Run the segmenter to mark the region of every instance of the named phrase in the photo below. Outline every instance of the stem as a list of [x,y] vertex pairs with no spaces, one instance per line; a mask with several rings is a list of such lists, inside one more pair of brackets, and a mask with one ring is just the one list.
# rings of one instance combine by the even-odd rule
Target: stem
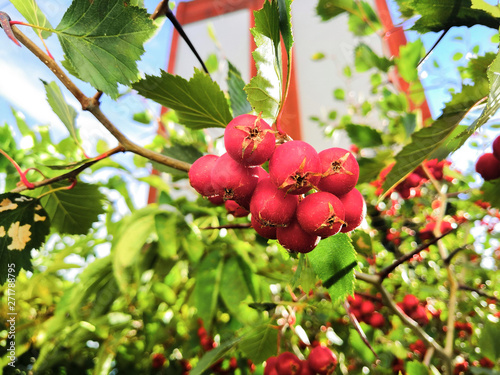
[[428,57],[441,41],[448,32],[450,29],[451,28],[446,28],[448,29],[445,29],[441,36],[438,39],[426,54],[418,63],[416,68],[418,69],[418,68]]
[[212,226],[200,228],[202,230],[206,230],[221,229],[225,228],[226,229],[244,229],[251,228],[251,224],[247,223],[243,223],[239,224],[230,224],[218,226]]
[[16,169],[20,177],[20,179],[23,185],[28,189],[32,189],[34,188],[34,184],[29,181],[26,177],[26,172],[23,172],[20,167],[15,160],[10,157],[6,152],[1,149],[0,148],[0,153],[6,157]]
[[71,80],[55,61],[53,60],[16,27],[13,27],[12,30],[20,42],[24,45],[48,67],[81,104],[83,110],[86,110],[93,114],[101,123],[117,140],[124,151],[128,151],[144,157],[148,159],[173,168],[188,172],[191,164],[175,159],[147,149],[136,144],[129,140],[122,132],[118,130],[104,114],[100,110],[98,101],[99,95],[92,98],[87,97],[83,93]]

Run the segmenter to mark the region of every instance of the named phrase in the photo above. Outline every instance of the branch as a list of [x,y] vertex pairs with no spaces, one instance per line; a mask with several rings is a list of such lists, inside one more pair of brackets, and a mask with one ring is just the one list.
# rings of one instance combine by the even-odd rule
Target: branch
[[200,228],[202,230],[223,229],[244,229],[251,228],[251,224],[249,223],[241,223],[239,224],[230,224],[218,226],[211,226]]
[[87,97],[71,80],[53,59],[52,59],[15,26],[11,27],[18,40],[24,45],[48,67],[81,104],[83,109],[91,112],[117,140],[124,149],[124,151],[128,151],[144,157],[148,159],[173,168],[188,172],[191,164],[164,155],[160,153],[149,150],[136,144],[131,141],[119,130],[111,122],[101,111],[99,107],[99,101],[100,95],[98,94],[92,98]]
[[488,294],[485,292],[479,289],[462,284],[459,284],[459,289],[462,290],[474,292],[483,297],[494,300],[496,304],[499,304],[500,303],[500,299],[497,297],[493,295]]
[[464,250],[469,248],[474,245],[472,244],[466,244],[454,250],[444,259],[444,263],[447,267],[450,265],[452,258],[456,255],[462,250]]
[[414,250],[402,256],[396,260],[390,265],[379,272],[378,274],[382,281],[393,271],[400,265],[411,259],[415,255],[419,253],[429,247],[429,246],[434,244],[447,235],[453,232],[455,229],[447,232],[439,236],[420,246]]

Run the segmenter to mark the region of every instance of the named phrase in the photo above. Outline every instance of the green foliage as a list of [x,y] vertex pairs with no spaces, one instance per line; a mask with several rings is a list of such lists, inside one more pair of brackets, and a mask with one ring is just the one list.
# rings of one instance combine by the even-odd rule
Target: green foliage
[[160,77],[154,76],[149,76],[133,84],[133,88],[141,95],[175,111],[179,122],[185,126],[192,129],[200,129],[214,127],[224,127],[229,123],[232,118],[227,101],[217,83],[212,81],[209,76],[196,69],[193,77],[188,81],[179,76],[172,75],[163,71]]
[[230,99],[232,112],[234,117],[251,112],[252,109],[247,99],[244,91],[245,83],[241,76],[241,74],[234,65],[228,62],[228,75],[227,79],[228,87],[228,92]]
[[[15,7],[26,19],[29,23],[38,26],[45,28],[52,29],[52,27],[50,23],[37,4],[34,0],[9,0]],[[43,30],[39,32],[44,39],[45,39],[51,36],[53,34],[49,31]]]
[[[76,73],[77,77],[91,84],[98,90],[102,91],[114,98],[118,98],[118,83],[127,85],[138,80],[139,74],[136,62],[144,52],[143,45],[153,34],[156,28],[144,9],[129,5],[128,1],[114,0],[103,2],[91,2],[84,0],[74,0],[55,30],[57,34],[65,54],[66,64]],[[94,61],[99,61],[99,66],[95,65]]]

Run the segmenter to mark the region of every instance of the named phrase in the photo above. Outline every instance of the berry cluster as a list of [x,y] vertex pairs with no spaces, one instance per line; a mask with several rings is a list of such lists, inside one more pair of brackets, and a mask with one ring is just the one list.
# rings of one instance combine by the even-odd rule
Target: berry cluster
[[493,180],[500,178],[500,135],[493,142],[493,153],[485,153],[479,157],[475,165],[475,169],[486,181]]
[[[305,253],[314,249],[321,238],[325,238],[341,232],[350,232],[360,225],[365,215],[365,202],[360,192],[355,188],[359,175],[359,167],[357,161],[349,151],[342,148],[331,148],[317,153],[313,147],[304,141],[290,141],[277,145],[274,131],[264,120],[257,116],[247,114],[236,117],[227,125],[224,134],[225,153],[219,157],[215,155],[205,155],[194,162],[189,171],[190,184],[198,193],[214,202],[224,202],[228,211],[236,216],[245,216],[251,212],[251,225],[259,235],[269,239],[277,239],[282,246],[291,251]],[[268,161],[269,172],[260,166]],[[311,189],[318,190],[311,193]]]
[[284,352],[279,355],[268,358],[266,362],[266,366],[264,370],[264,375],[331,375],[335,370],[338,362],[336,356],[331,350],[324,346],[319,345],[312,348],[307,359],[305,360],[300,360],[294,353],[288,352]]
[[381,303],[375,303],[368,299],[364,298],[360,294],[355,294],[354,297],[349,296],[348,301],[350,305],[350,309],[351,313],[355,316],[358,321],[361,321],[375,328],[382,328],[385,324],[385,319],[383,315],[378,311],[381,307]]
[[455,330],[457,331],[458,337],[463,338],[472,335],[473,331],[472,324],[469,322],[457,322],[459,321],[455,322]]
[[402,302],[397,303],[397,306],[407,315],[414,320],[420,325],[423,326],[429,323],[429,318],[427,314],[427,311],[425,307],[419,300],[416,296],[409,294],[404,297]]
[[[430,180],[429,179],[423,167],[419,166],[393,189],[404,199],[408,199],[416,196],[420,196],[420,192],[419,187]],[[445,178],[443,171],[444,166],[451,164],[447,161],[438,162],[436,158],[431,160],[423,162],[423,164],[435,180],[441,180]],[[380,172],[379,178],[370,184],[377,187],[376,194],[380,195],[383,191],[382,186],[388,174],[392,169],[396,163],[391,163]]]

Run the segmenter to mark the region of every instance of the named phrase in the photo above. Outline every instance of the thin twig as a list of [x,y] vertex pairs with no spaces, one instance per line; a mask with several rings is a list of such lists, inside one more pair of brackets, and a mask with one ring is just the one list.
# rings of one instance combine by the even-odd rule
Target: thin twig
[[211,226],[199,228],[202,230],[224,229],[244,229],[251,228],[251,224],[249,223],[242,223],[238,224],[230,224],[218,226]]
[[497,297],[493,295],[488,294],[485,292],[479,289],[462,284],[459,284],[459,289],[462,290],[474,292],[483,297],[494,300],[496,304],[500,303],[500,299]]
[[428,57],[441,41],[448,32],[450,29],[451,28],[446,28],[448,29],[445,29],[441,36],[438,39],[426,54],[418,63],[416,67],[418,70],[418,68]]
[[466,244],[454,250],[443,260],[445,265],[448,266],[451,262],[452,258],[460,252],[461,251],[469,248],[474,245],[472,244]]

